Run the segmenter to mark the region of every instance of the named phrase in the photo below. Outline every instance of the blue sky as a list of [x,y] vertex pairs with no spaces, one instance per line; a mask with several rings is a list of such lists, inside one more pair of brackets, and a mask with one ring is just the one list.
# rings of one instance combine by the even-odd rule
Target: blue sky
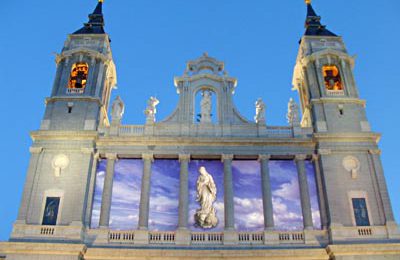
[[[206,51],[212,56],[224,61],[228,72],[239,79],[234,100],[240,112],[251,120],[254,115],[254,101],[261,96],[266,103],[267,123],[271,125],[284,125],[288,98],[298,96],[291,89],[292,72],[297,53],[298,41],[304,31],[305,6],[302,0],[267,1],[263,0],[202,0],[154,0],[116,1],[106,0],[104,6],[106,29],[112,39],[112,48],[118,74],[118,90],[113,93],[122,97],[126,104],[124,124],[142,124],[145,118],[143,114],[147,99],[154,94],[160,101],[157,118],[162,119],[172,112],[177,102],[177,97],[173,83],[174,76],[183,74],[186,61],[196,58]],[[43,0],[39,1],[23,0],[18,1],[4,0],[0,6],[0,22],[2,31],[0,72],[3,99],[0,103],[1,131],[3,136],[1,154],[3,180],[0,185],[0,240],[7,240],[17,213],[29,160],[30,131],[38,129],[44,110],[44,98],[49,96],[55,74],[54,52],[60,52],[67,34],[79,29],[96,4],[94,0],[75,0],[65,1]],[[357,56],[354,72],[361,97],[367,100],[367,115],[373,130],[383,134],[380,145],[385,173],[396,218],[400,220],[400,174],[400,161],[397,154],[398,140],[398,99],[400,95],[398,65],[400,58],[399,14],[400,2],[396,0],[370,1],[360,0],[341,0],[331,1],[313,0],[314,7],[330,30],[344,37],[349,53]]]

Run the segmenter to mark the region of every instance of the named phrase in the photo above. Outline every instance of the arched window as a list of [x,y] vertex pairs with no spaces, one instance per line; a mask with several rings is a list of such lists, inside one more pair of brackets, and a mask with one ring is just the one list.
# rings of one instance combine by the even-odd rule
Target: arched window
[[322,71],[323,69],[323,74],[325,86],[327,90],[334,91],[343,91],[343,85],[339,70],[336,65],[324,65]]
[[86,86],[88,74],[89,67],[87,63],[84,63],[81,62],[73,64],[71,71],[69,80],[68,85],[68,89],[78,89],[83,91]]

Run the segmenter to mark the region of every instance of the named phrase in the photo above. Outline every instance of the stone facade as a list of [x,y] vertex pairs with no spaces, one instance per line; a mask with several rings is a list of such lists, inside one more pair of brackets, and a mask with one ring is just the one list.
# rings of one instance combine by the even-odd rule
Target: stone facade
[[[302,38],[293,77],[293,84],[300,96],[300,106],[290,100],[288,115],[289,126],[270,126],[258,106],[256,122],[249,121],[240,114],[232,99],[238,81],[224,70],[225,64],[205,54],[199,58],[189,62],[183,75],[174,79],[179,99],[176,110],[164,120],[156,120],[156,102],[149,102],[146,114],[148,118],[145,125],[121,125],[124,104],[119,97],[109,108],[111,92],[116,83],[116,71],[112,56],[108,35],[104,33],[82,33],[82,29],[77,33],[69,35],[61,54],[57,56],[57,70],[51,97],[46,99],[46,111],[39,130],[32,132],[31,157],[19,212],[9,242],[0,243],[0,258],[14,259],[166,259],[226,258],[247,259],[400,259],[400,233],[394,219],[383,173],[378,145],[380,135],[371,131],[365,113],[365,101],[359,97],[352,70],[355,61],[347,52],[341,37],[330,35],[306,35]],[[191,159],[220,159],[223,165],[224,230],[220,232],[193,232],[188,227],[188,164]],[[150,178],[155,157],[179,160],[180,168],[178,229],[166,232],[149,230]],[[232,164],[233,159],[251,159],[260,162],[264,224],[264,230],[259,232],[243,232],[235,228],[234,215]],[[138,229],[119,231],[109,227],[115,163],[122,158],[141,158],[143,163]],[[298,174],[303,224],[304,229],[299,231],[278,230],[274,223],[270,176],[268,164],[269,160],[294,160]],[[91,228],[96,172],[99,159],[107,160],[100,212],[99,228]],[[321,229],[313,229],[309,190],[305,169],[305,160],[314,164],[321,224]],[[196,95],[205,91],[212,93],[216,101],[214,120],[196,120]],[[69,88],[72,66],[79,63],[89,67],[87,75],[78,74],[78,80],[84,79],[86,83],[82,88]],[[354,198],[362,199],[369,216],[369,225],[359,226],[354,211]],[[101,1],[90,18],[89,26],[102,26]],[[43,225],[46,210],[53,210],[48,222],[56,209],[54,223]],[[52,209],[48,198],[58,198],[57,207]],[[308,3],[309,13],[307,19],[318,19],[312,12]],[[203,118],[208,115],[209,108],[202,108]],[[109,123],[108,112],[112,108],[112,119]]]

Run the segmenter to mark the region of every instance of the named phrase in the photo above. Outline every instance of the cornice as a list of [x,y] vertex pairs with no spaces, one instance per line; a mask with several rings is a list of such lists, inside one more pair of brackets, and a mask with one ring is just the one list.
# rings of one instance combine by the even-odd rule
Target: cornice
[[98,135],[98,131],[67,131],[45,130],[37,130],[39,131],[34,131],[30,132],[30,135],[33,141],[44,140],[52,140],[67,141],[88,140],[93,140],[97,139]]
[[340,97],[328,98],[324,97],[324,98],[315,99],[311,99],[310,103],[313,104],[333,103],[341,103],[354,104],[358,104],[363,106],[364,108],[366,105],[366,100],[361,99],[344,97]]
[[378,143],[380,139],[381,135],[382,134],[376,133],[314,133],[313,136],[315,142],[326,142],[339,143],[346,142],[350,143],[361,142],[373,142]]
[[96,102],[100,105],[102,105],[102,103],[100,99],[96,97],[82,96],[76,96],[70,95],[72,96],[63,96],[47,97],[45,100],[45,104],[52,103],[58,101],[77,101],[88,102],[86,101],[92,102]]

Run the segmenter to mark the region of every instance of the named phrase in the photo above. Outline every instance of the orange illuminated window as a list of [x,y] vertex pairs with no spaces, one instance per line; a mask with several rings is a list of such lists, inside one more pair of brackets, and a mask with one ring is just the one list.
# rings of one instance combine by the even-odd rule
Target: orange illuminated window
[[327,90],[343,90],[343,85],[339,70],[335,65],[325,65],[327,66],[323,66],[323,73],[325,86]]
[[83,89],[86,87],[88,72],[89,68],[87,63],[75,63],[72,67],[69,81],[68,86],[69,89]]

